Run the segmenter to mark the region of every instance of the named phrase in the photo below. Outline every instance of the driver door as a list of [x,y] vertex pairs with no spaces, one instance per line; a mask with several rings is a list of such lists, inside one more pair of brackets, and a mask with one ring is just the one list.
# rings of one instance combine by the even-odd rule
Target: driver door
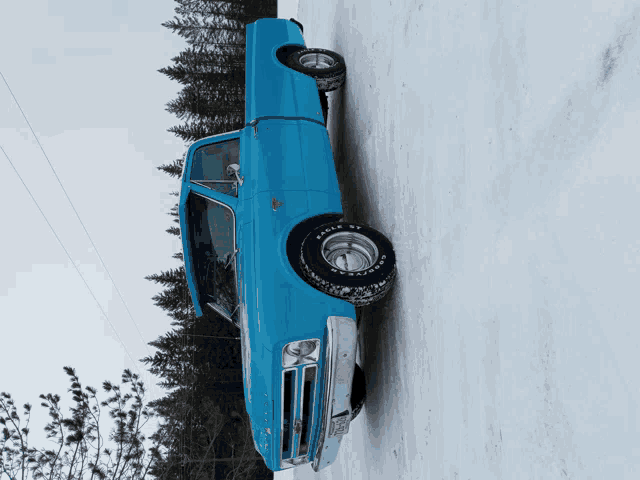
[[236,261],[235,216],[231,208],[226,205],[194,192],[189,197],[187,206],[191,257],[196,281],[197,297],[202,309],[207,305],[228,321],[238,325],[237,309],[239,304],[238,299]]
[[238,206],[236,202],[226,202],[219,194],[224,194],[237,199],[240,180],[238,173],[240,161],[240,138],[228,138],[214,143],[207,143],[197,148],[192,155],[189,177],[191,183],[218,193],[210,196],[204,191],[192,191],[188,205],[189,223],[193,228],[191,238],[194,243],[192,247],[198,280],[199,297],[202,307],[209,307],[229,321],[238,326],[238,260],[237,235],[239,226],[235,219],[235,213],[230,205]]

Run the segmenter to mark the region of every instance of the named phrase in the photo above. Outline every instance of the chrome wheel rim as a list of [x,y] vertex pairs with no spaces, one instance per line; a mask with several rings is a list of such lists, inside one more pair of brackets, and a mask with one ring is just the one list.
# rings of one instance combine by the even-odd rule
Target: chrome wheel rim
[[337,63],[331,56],[321,53],[308,53],[301,55],[299,60],[302,65],[306,68],[325,69],[333,67]]
[[356,232],[337,232],[327,237],[323,242],[321,246],[321,252],[324,259],[333,267],[340,270],[350,272],[358,272],[366,270],[375,264],[379,257],[379,252],[374,242],[366,236]]

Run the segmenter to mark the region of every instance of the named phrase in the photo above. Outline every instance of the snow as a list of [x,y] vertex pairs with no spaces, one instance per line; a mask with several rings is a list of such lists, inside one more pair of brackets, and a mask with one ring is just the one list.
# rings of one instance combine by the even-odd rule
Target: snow
[[278,18],[290,19],[291,18],[297,18],[298,14],[298,8],[299,0],[278,0]]
[[329,130],[348,217],[379,229],[393,241],[398,258],[398,278],[390,298],[359,312],[362,362],[370,395],[333,465],[316,474],[309,465],[280,474],[276,478],[349,480],[354,479],[640,478],[638,343],[640,229],[633,213],[640,198],[639,126],[640,2],[530,2],[425,1],[363,2],[300,2],[296,18],[304,25],[306,45],[334,50],[345,56],[349,74],[343,91],[330,94]]

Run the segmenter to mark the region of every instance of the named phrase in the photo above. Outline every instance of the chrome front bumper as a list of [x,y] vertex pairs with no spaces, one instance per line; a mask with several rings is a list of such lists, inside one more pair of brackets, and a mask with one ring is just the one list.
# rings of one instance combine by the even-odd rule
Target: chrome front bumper
[[312,466],[315,472],[329,465],[336,459],[342,438],[348,431],[351,418],[351,404],[350,399],[356,356],[357,329],[355,320],[347,317],[330,316],[327,321],[328,337],[326,353],[326,366],[325,389],[323,401],[320,436]]

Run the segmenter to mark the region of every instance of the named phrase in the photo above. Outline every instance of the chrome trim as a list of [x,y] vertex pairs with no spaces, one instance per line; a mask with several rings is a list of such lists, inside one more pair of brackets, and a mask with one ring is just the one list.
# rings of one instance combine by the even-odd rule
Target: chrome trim
[[300,446],[303,440],[305,440],[303,436],[304,420],[305,388],[307,373],[313,371],[313,381],[311,385],[310,392],[309,418],[306,432],[307,438],[306,440],[307,450],[304,455],[308,456],[313,436],[314,417],[315,403],[315,397],[317,393],[318,377],[318,366],[315,364],[303,367],[301,387],[302,389],[300,405],[300,411],[301,429],[297,452],[300,455]]
[[238,185],[236,180],[191,180],[191,184],[192,183],[217,192],[226,195],[228,195],[234,198],[237,198],[237,188],[233,189],[233,187],[229,193],[219,191],[212,187],[206,184],[228,184],[234,186]]
[[[313,364],[318,362],[320,349],[321,339],[313,338],[311,339],[305,339],[287,343],[282,349],[282,356],[281,356],[283,368],[290,368],[307,364]],[[301,342],[303,341],[311,341],[315,343],[315,348],[310,354],[306,355],[304,360],[299,363],[289,364],[285,359],[285,354],[288,358],[293,356],[285,352],[285,350],[289,345]]]
[[[237,183],[237,180],[192,180],[194,179],[190,180],[192,183],[200,184],[209,183]],[[205,186],[207,185],[203,185],[201,186]]]
[[284,439],[284,409],[285,407],[284,398],[285,376],[287,372],[294,372],[294,382],[292,394],[292,405],[293,403],[291,418],[291,422],[289,427],[290,431],[291,442],[289,448],[291,454],[290,459],[295,458],[294,451],[297,452],[297,446],[294,450],[296,436],[293,430],[296,419],[297,408],[298,384],[299,379],[297,374],[298,370],[297,368],[290,368],[282,371],[281,392],[281,411],[280,442],[280,458],[282,462],[282,459]]
[[[280,451],[279,456],[281,469],[285,469],[300,465],[305,463],[309,463],[309,452],[313,437],[313,427],[315,419],[314,411],[315,403],[315,397],[318,387],[318,376],[319,368],[317,364],[312,364],[300,368],[298,367],[288,368],[282,371],[281,395],[281,404]],[[293,404],[289,434],[291,440],[289,447],[289,458],[283,458],[283,454],[285,435],[284,429],[285,407],[285,398],[284,394],[285,382],[285,374],[288,372],[294,372],[295,376],[295,384],[292,394],[292,400]],[[313,379],[310,390],[309,421],[306,432],[307,436],[306,442],[307,448],[305,453],[300,454],[300,447],[303,440],[303,420],[305,397],[305,393],[304,386],[307,373],[312,371],[314,372]]]
[[302,455],[304,456],[299,456],[287,458],[280,458],[280,469],[286,469],[290,468],[304,464],[309,463],[309,459],[308,455]]
[[[347,317],[330,316],[327,321],[328,337],[326,352],[325,375],[324,381],[325,387],[323,402],[320,436],[311,468],[316,472],[332,463],[336,459],[342,438],[348,432],[351,416],[350,398],[356,357],[357,333],[355,320]],[[341,420],[339,432],[331,431],[338,424],[331,419],[339,416]]]
[[323,53],[318,53],[315,52],[311,53],[307,53],[300,56],[299,60],[302,65],[307,68],[311,68],[321,70],[330,68],[334,66],[336,62],[332,57]]
[[239,164],[235,163],[233,164],[229,164],[227,167],[226,172],[228,176],[232,176],[232,172],[234,174],[237,182],[240,186],[242,186],[244,181],[244,175],[243,177],[239,177],[238,172],[240,171],[240,167]]
[[371,239],[364,235],[357,232],[345,231],[334,233],[325,238],[321,245],[321,253],[325,261],[333,267],[342,271],[354,272],[358,272],[366,270],[372,267],[377,261],[379,257],[379,252],[377,247]]
[[190,193],[194,194],[214,203],[218,204],[230,210],[233,216],[234,220],[234,240],[233,244],[235,250],[236,247],[236,236],[235,232],[236,220],[236,216],[234,210],[228,205],[213,198],[207,196],[201,193],[191,189]]
[[280,465],[281,469],[286,469],[305,464],[309,462],[308,456],[306,454],[305,456],[281,460],[281,464]]

